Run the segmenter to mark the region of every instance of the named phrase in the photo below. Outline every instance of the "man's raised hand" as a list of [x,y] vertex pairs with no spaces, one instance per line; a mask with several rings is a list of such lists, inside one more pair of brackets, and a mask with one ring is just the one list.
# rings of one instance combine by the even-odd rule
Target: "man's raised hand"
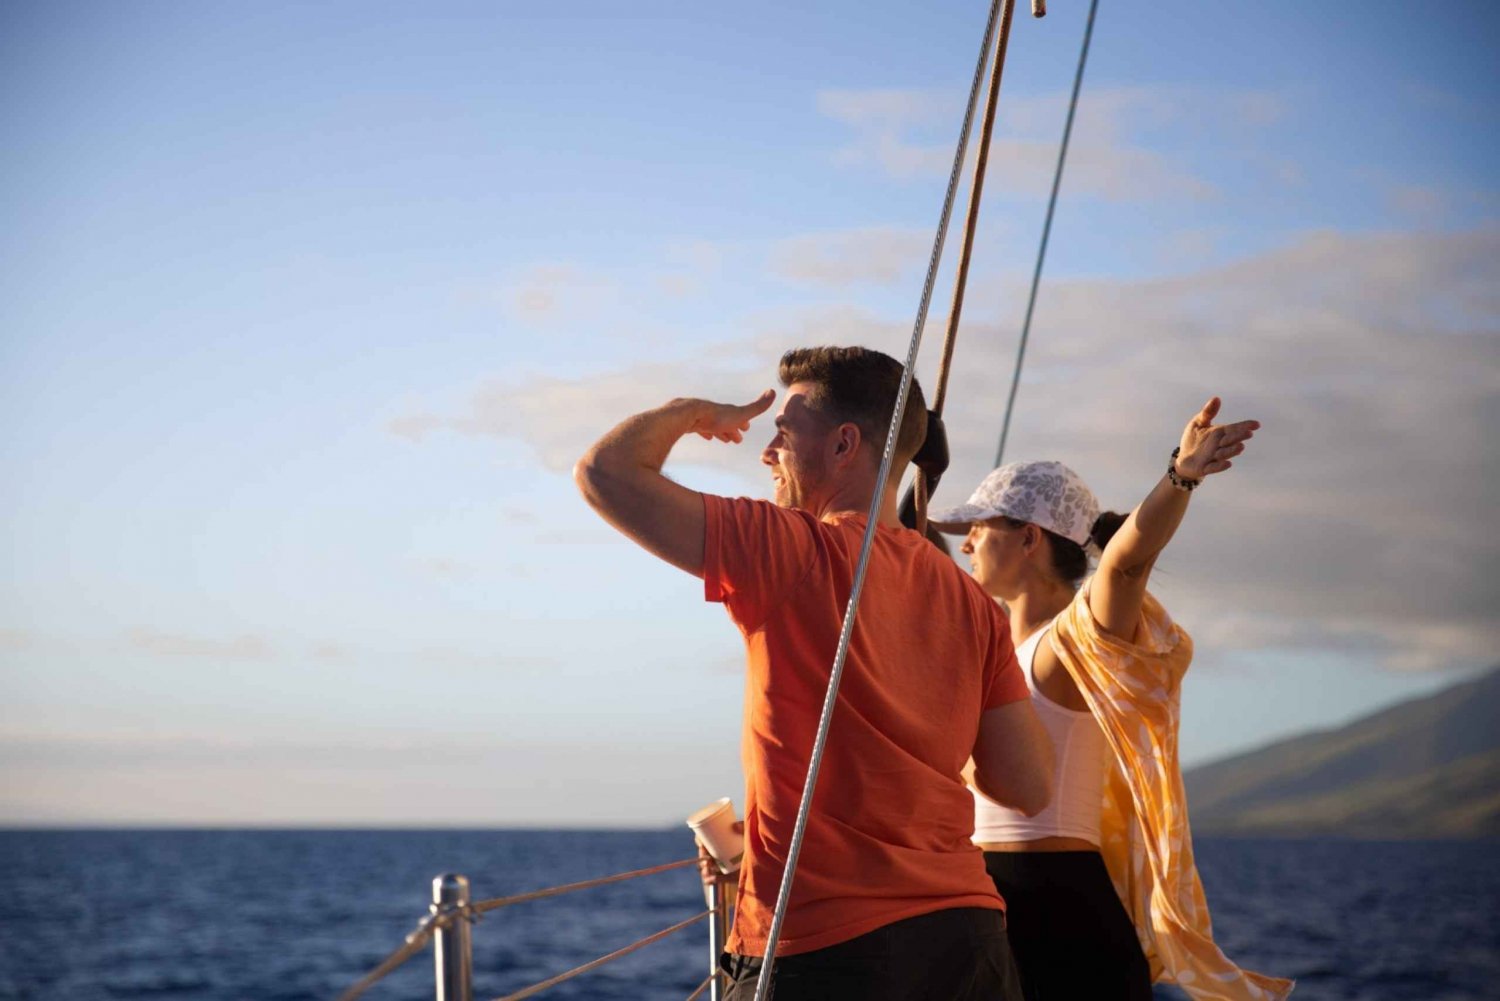
[[1223,425],[1212,424],[1221,407],[1221,399],[1213,396],[1189,423],[1183,432],[1175,465],[1178,475],[1190,479],[1198,479],[1232,468],[1231,460],[1245,450],[1245,444],[1261,426],[1258,421],[1249,420]]
[[775,389],[767,389],[756,400],[744,405],[721,404],[708,401],[695,401],[701,405],[701,412],[695,419],[691,430],[704,439],[735,443],[742,442],[744,432],[748,430],[751,421],[769,409],[776,396]]

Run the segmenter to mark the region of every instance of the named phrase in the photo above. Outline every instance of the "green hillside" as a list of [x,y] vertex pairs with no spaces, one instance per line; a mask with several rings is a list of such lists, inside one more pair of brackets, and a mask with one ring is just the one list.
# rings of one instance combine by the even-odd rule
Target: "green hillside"
[[1195,833],[1267,836],[1337,836],[1367,838],[1447,838],[1500,837],[1500,672],[1499,668],[1479,678],[1425,698],[1409,701],[1335,730],[1305,735],[1192,770],[1184,775]]

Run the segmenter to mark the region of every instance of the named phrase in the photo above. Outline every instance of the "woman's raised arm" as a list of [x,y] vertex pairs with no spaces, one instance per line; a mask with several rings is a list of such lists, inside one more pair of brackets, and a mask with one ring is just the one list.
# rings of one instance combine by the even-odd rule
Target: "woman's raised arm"
[[1228,470],[1260,425],[1254,419],[1220,426],[1213,423],[1222,403],[1215,396],[1188,422],[1168,470],[1143,501],[1130,514],[1105,548],[1089,590],[1090,612],[1107,633],[1133,640],[1150,573],[1157,558],[1171,539],[1186,512],[1191,492],[1204,477]]

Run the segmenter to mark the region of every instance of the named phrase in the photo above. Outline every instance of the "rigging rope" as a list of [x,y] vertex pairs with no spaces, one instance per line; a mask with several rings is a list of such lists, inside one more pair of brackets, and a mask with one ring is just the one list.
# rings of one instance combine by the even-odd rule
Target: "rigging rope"
[[1091,0],[1082,46],[1076,72],[1064,130],[1033,276],[998,447],[995,462],[997,467],[1002,464],[1023,364],[1040,281],[1076,110],[1078,102],[1099,0]]
[[[961,242],[952,298],[930,414],[940,422],[946,399],[947,388],[964,302],[973,244],[982,198],[1009,36],[1008,22],[1002,28],[991,70]],[[914,502],[914,530],[926,534],[929,492],[937,486],[937,477],[922,470],[913,480]]]
[[557,896],[567,893],[694,865],[698,862],[697,857],[619,874],[505,897],[488,899],[469,905],[475,914],[483,914],[496,909],[524,902]]
[[668,936],[712,915],[712,911],[706,910],[611,953],[517,992],[495,999],[495,1001],[521,1001],[622,957]]
[[993,0],[971,86],[963,122],[904,369],[884,447],[875,490],[867,516],[864,536],[805,780],[756,989],[754,1001],[768,1001],[776,951],[790,895],[837,694],[852,635],[852,627],[867,570],[884,488],[892,468],[894,448],[900,429],[953,206],[982,81],[997,23],[1000,19],[1001,46],[1008,37],[1015,0]]
[[361,996],[373,985],[384,978],[411,958],[425,949],[437,927],[430,915],[408,936],[404,944],[390,954],[372,970],[340,995],[337,1001],[354,1001]]
[[[476,920],[484,913],[515,904],[552,897],[575,891],[696,865],[699,860],[695,857],[642,869],[505,897],[493,898],[466,905],[440,909],[435,905],[406,938],[404,943],[340,996],[338,1001],[355,1001],[371,987],[425,948],[436,932],[456,920]],[[651,942],[702,918],[700,914],[649,939],[590,964],[590,969]],[[547,982],[552,985],[586,971],[581,968]]]

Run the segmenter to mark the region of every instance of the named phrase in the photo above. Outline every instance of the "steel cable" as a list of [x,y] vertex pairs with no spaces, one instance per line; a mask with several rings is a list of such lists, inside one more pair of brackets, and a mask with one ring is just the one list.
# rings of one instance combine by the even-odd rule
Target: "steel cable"
[[353,1001],[363,995],[367,990],[424,949],[437,929],[454,915],[461,912],[453,911],[441,917],[436,914],[428,914],[407,937],[405,943],[394,951],[362,978],[340,995],[338,1001]]
[[404,944],[394,951],[372,970],[339,996],[338,1001],[354,1001],[365,993],[368,989],[425,948],[436,931],[457,917],[472,920],[489,911],[524,902],[552,897],[575,891],[695,865],[699,860],[695,857],[652,867],[511,896],[490,899],[440,913],[434,912],[424,917],[415,930],[408,935]]
[[1014,0],[993,0],[973,80],[921,298],[886,441],[867,520],[863,541],[844,618],[784,869],[754,1000],[767,1001],[773,974],[776,947],[781,932],[805,830],[843,668],[846,661],[854,619],[867,570],[885,484],[890,476],[895,445],[904,413],[943,248],[981,86],[998,18],[1003,21],[1002,31],[1008,34]]
[[1091,0],[1082,46],[1076,72],[1057,163],[1029,295],[1017,356],[1003,420],[1001,434],[995,461],[997,467],[1003,463],[1006,444],[1011,423],[1042,271],[1047,249],[1064,167],[1090,45],[1099,0]]
[[[982,199],[1008,43],[1009,18],[1003,22],[991,67],[978,145],[959,250],[953,293],[931,405],[931,414],[940,420],[944,409],[951,366],[963,309],[974,240]],[[926,534],[929,496],[928,476],[920,472],[914,479],[914,530]]]
[[661,865],[614,875],[505,897],[493,898],[472,904],[471,909],[477,914],[483,914],[496,909],[529,901],[549,898],[567,893],[695,865],[699,860],[695,857]]
[[495,999],[495,1001],[521,1001],[615,960],[662,939],[695,923],[712,914],[712,911],[706,910],[663,930],[597,959],[589,962],[517,992]]

